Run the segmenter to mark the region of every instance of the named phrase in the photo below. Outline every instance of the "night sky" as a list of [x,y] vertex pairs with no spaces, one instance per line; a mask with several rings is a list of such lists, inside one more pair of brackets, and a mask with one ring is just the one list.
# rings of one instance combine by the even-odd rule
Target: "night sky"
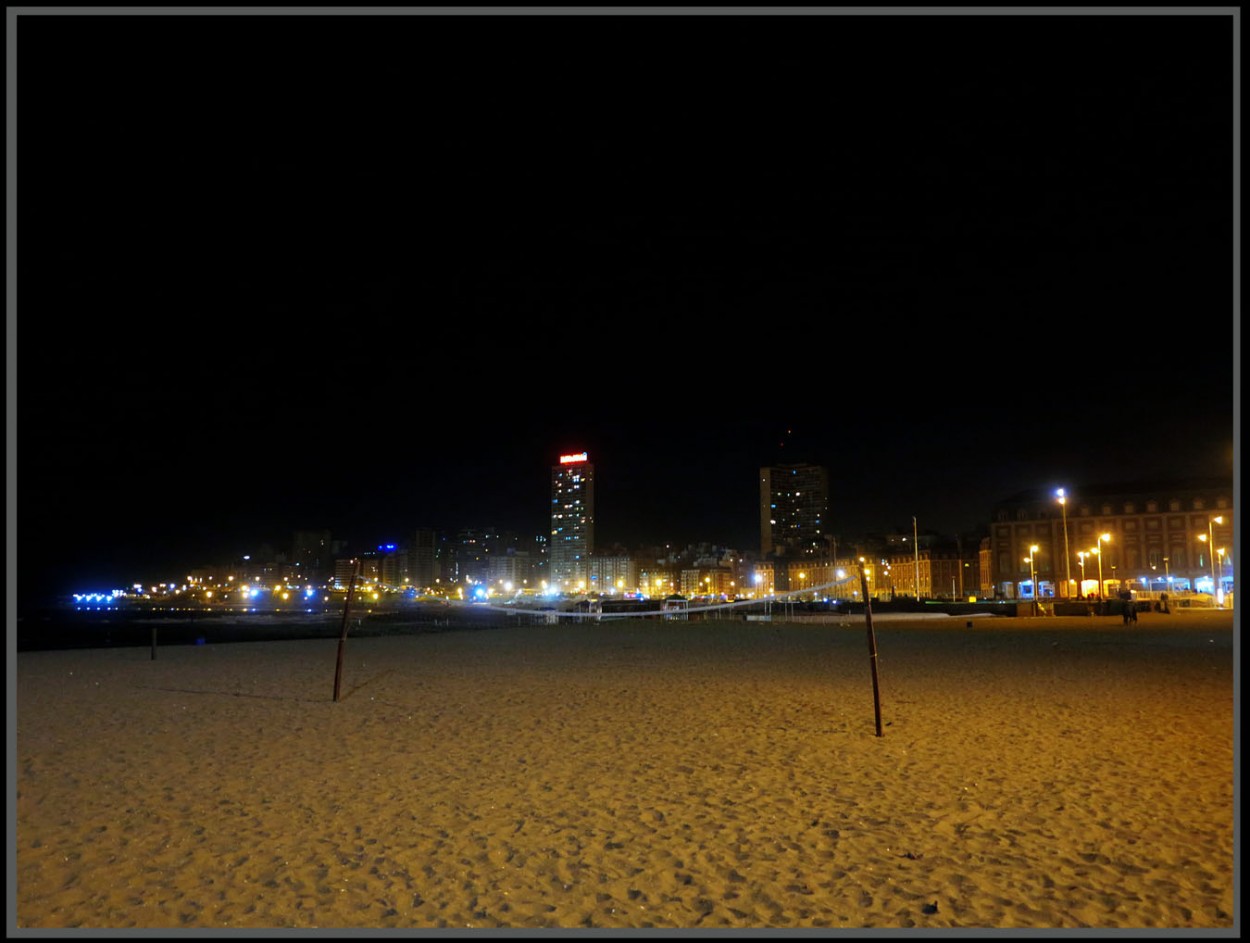
[[294,528],[324,528],[359,545],[406,538],[417,526],[548,530],[549,469],[561,452],[587,450],[597,469],[597,543],[710,541],[758,550],[758,467],[777,459],[829,463],[835,534],[920,527],[954,534],[986,525],[992,503],[1025,489],[1160,477],[1234,474],[1232,16],[357,16],[20,16],[17,37],[17,468],[19,592],[110,588],[289,543]]

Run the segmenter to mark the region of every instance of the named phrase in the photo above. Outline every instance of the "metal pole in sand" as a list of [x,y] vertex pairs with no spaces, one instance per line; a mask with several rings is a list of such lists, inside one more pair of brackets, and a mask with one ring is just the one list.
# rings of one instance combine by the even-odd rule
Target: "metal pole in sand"
[[340,700],[341,681],[344,651],[348,628],[348,617],[350,605],[355,583],[360,569],[360,561],[358,560],[350,580],[344,607],[337,656],[333,698],[336,703]]
[[860,575],[861,589],[865,604],[865,611],[871,670],[873,686],[876,735],[879,737],[883,735],[879,691],[877,650],[872,618],[871,602],[862,557],[860,563]]
[[157,627],[154,622],[151,631],[151,655],[150,660],[156,660],[157,636]]

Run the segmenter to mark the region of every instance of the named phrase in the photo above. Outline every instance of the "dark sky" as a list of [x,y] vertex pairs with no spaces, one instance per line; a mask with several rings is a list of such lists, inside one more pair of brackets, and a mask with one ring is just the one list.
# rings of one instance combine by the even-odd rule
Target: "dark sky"
[[951,533],[984,525],[992,502],[1025,489],[1144,477],[1234,474],[1232,16],[355,16],[23,16],[18,19],[17,383],[18,558],[21,590],[97,588],[289,542],[292,529],[322,527],[363,543],[404,538],[415,526],[547,529],[549,467],[562,451],[587,449],[597,468],[599,543],[704,540],[757,548],[757,468],[780,457],[829,463],[835,533],[921,525]]

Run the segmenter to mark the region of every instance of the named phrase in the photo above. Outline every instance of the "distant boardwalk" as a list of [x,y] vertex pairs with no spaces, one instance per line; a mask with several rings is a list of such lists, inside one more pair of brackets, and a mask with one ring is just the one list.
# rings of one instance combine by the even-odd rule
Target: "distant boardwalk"
[[1136,627],[1112,618],[945,620],[877,626],[884,736],[876,737],[864,625],[625,621],[347,639],[342,701],[332,702],[336,639],[169,646],[153,661],[144,647],[20,653],[17,657],[16,927],[25,928],[887,928],[1233,928],[1233,615],[1213,612],[1143,615]]

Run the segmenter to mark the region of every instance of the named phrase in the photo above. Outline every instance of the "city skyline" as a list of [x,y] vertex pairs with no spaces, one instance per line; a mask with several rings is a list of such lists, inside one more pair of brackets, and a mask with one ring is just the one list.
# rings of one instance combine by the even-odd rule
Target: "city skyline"
[[[918,548],[949,547],[963,541],[970,552],[991,533],[989,507],[979,524],[959,530],[943,530],[911,519],[911,526],[880,526],[858,531],[823,532],[819,511],[812,515],[824,502],[788,504],[798,496],[780,497],[787,484],[761,486],[755,509],[762,517],[764,500],[787,501],[787,508],[773,513],[792,521],[808,536],[801,542],[769,540],[772,551],[751,543],[735,544],[695,537],[672,542],[647,535],[627,545],[619,541],[597,546],[582,533],[575,548],[561,555],[552,552],[560,531],[573,520],[572,531],[595,530],[594,465],[587,452],[561,455],[551,470],[550,529],[539,532],[474,524],[443,528],[393,526],[368,535],[355,534],[348,540],[330,530],[297,530],[283,539],[254,541],[227,555],[193,551],[179,563],[166,559],[137,571],[129,559],[110,560],[110,576],[102,579],[64,577],[58,591],[26,594],[28,604],[44,605],[79,595],[66,587],[86,593],[102,593],[104,584],[115,590],[156,583],[172,586],[190,579],[186,571],[206,572],[264,568],[275,576],[291,564],[308,563],[305,545],[311,535],[321,543],[319,566],[294,582],[339,583],[337,575],[343,564],[357,558],[416,552],[418,543],[425,547],[431,566],[453,584],[463,579],[449,574],[449,564],[459,571],[465,565],[463,540],[481,544],[488,555],[522,550],[528,559],[523,566],[536,568],[534,581],[571,586],[584,585],[592,560],[621,554],[646,559],[653,553],[667,559],[705,557],[713,550],[734,555],[739,563],[772,561],[776,552],[778,565],[800,566],[805,558],[827,562],[850,560],[860,553],[880,554],[900,536],[905,545],[918,533]],[[1123,489],[1152,504],[1163,495],[1224,487],[1218,478],[1163,481],[1137,480],[1093,484],[1086,493],[1083,489],[1028,489],[995,500],[1000,509],[1032,505],[1071,504],[1074,524],[1089,514],[1115,515],[1119,504],[1108,505],[1108,497]],[[777,464],[759,469],[762,483],[768,483],[768,473],[786,473],[792,468],[806,488],[823,484],[826,470],[822,466]],[[557,499],[574,502],[557,512]],[[580,499],[575,492],[589,489]]]
[[831,532],[911,525],[952,533],[984,523],[992,502],[1023,490],[1146,478],[1234,476],[1237,434],[1231,29],[1218,17],[66,17],[24,18],[18,37],[17,311],[11,310],[19,592],[94,578],[91,569],[231,553],[311,527],[363,541],[428,528],[488,526],[544,533],[553,456],[586,450],[596,465],[596,541],[758,544],[758,468],[789,457],[829,467]]

